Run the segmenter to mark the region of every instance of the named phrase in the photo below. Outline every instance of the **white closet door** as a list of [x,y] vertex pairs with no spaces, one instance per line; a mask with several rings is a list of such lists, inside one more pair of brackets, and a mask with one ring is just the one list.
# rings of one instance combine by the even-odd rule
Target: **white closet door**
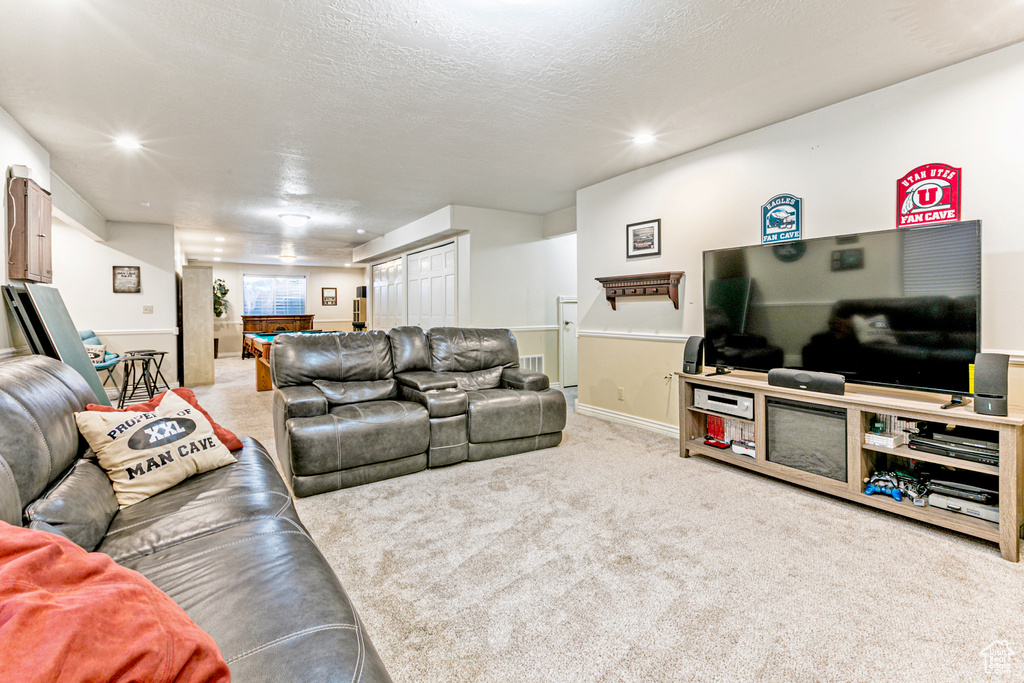
[[457,292],[455,242],[408,255],[408,284],[409,288],[408,307],[408,324],[427,329],[434,327],[456,325],[456,310]]
[[402,288],[402,259],[398,258],[372,267],[373,295],[373,329],[386,330],[402,325],[401,312]]

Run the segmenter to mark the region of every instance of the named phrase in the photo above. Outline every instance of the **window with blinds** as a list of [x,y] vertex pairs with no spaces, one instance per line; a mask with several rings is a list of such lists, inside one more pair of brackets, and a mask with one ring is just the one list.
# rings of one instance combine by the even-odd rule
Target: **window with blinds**
[[245,315],[281,315],[304,314],[306,303],[306,276],[281,276],[243,275],[243,307]]
[[980,255],[978,245],[978,227],[976,222],[945,227],[941,230],[909,229],[901,233],[903,237],[903,280],[904,296],[976,296],[980,290]]

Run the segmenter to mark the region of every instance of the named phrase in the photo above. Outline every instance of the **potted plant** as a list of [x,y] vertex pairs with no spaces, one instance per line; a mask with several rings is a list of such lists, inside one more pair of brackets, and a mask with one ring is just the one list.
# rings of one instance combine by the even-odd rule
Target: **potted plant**
[[[223,279],[218,279],[214,282],[213,289],[213,310],[216,318],[221,318],[226,311],[228,306],[227,295],[229,291]],[[214,357],[217,359],[219,350],[219,338],[215,337],[214,342]]]

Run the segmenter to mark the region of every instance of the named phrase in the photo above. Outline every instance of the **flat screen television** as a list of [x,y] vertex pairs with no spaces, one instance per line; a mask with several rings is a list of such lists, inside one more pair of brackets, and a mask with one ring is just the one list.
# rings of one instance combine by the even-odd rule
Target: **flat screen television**
[[782,367],[843,374],[848,382],[899,387],[960,395],[969,395],[969,367],[980,348],[981,221],[970,221],[933,226],[887,230],[782,243],[705,251],[703,257],[705,364],[716,368],[764,371]]

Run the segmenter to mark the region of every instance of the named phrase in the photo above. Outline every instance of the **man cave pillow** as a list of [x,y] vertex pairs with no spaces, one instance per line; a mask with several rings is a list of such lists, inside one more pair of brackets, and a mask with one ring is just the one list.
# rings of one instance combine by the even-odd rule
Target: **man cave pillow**
[[215,436],[211,424],[197,409],[175,394],[170,393],[150,412],[109,412],[87,411],[74,413],[78,427],[111,480],[120,508],[132,505],[171,487],[193,475],[236,462],[230,452]]
[[106,345],[94,345],[84,344],[85,348],[90,359],[93,364],[101,363],[105,360],[106,354]]
[[898,342],[896,336],[891,328],[885,315],[879,314],[871,317],[859,315],[853,315],[851,320],[857,340],[862,344],[894,345]]

